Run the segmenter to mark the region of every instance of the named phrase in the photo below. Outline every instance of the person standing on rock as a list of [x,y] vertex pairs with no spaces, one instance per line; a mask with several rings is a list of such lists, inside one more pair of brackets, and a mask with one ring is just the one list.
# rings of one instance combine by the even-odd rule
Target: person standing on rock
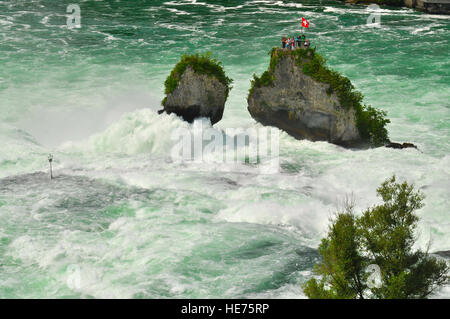
[[286,41],[287,41],[286,37],[283,36],[282,39],[282,48],[285,49],[286,47]]

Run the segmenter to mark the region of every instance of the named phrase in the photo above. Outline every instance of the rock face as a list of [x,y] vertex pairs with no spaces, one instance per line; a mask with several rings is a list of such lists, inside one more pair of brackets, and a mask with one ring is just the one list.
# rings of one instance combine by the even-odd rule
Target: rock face
[[437,251],[439,252],[435,252],[432,254],[448,259],[450,259],[450,251]]
[[183,117],[184,120],[191,122],[196,118],[203,117],[209,118],[212,124],[216,123],[222,119],[223,114],[228,91],[226,86],[213,76],[197,73],[189,66],[187,66],[179,81],[178,85],[174,91],[168,94],[165,100],[163,101],[164,111],[168,113],[174,113]]
[[[346,147],[359,146],[363,143],[356,125],[355,109],[343,109],[337,95],[329,92],[329,85],[315,80],[310,76],[306,75],[297,63],[293,55],[281,55],[273,71],[273,81],[271,85],[259,87],[255,86],[248,97],[248,110],[253,118],[263,124],[278,127],[298,139],[306,139],[314,141],[326,141]],[[272,53],[277,54],[281,48]]]
[[[427,13],[436,14],[450,14],[450,0],[405,0],[405,5]],[[408,5],[411,4],[411,6]]]

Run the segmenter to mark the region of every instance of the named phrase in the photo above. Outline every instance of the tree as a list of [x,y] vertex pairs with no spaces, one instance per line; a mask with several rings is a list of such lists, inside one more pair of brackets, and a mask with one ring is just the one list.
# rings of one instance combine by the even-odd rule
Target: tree
[[[327,237],[323,239],[319,247],[319,252],[322,257],[321,262],[315,266],[314,273],[322,278],[318,280],[314,278],[309,280],[303,287],[305,294],[310,298],[361,298],[405,299],[418,298],[426,298],[447,282],[449,268],[446,262],[429,255],[428,251],[413,250],[415,239],[415,230],[419,219],[414,211],[423,207],[423,193],[414,190],[414,186],[405,182],[397,184],[395,176],[387,180],[377,189],[377,194],[383,199],[383,204],[368,209],[359,217],[355,216],[352,205],[346,205],[344,212],[339,212],[330,225]],[[366,271],[370,265],[376,265],[380,270],[380,285],[368,285],[368,279],[371,274]]]

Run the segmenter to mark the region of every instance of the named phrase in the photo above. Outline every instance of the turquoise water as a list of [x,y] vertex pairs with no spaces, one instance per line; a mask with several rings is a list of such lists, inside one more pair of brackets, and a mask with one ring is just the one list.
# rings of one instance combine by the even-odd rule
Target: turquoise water
[[[392,174],[416,184],[426,194],[425,207],[419,211],[420,217],[418,247],[424,248],[432,238],[431,251],[449,250],[450,126],[450,59],[448,50],[450,17],[425,14],[405,8],[382,7],[380,28],[367,27],[368,14],[364,6],[347,6],[331,1],[79,1],[81,12],[81,29],[66,28],[66,6],[77,1],[44,0],[26,1],[0,1],[0,274],[0,297],[39,298],[50,297],[195,298],[199,297],[266,298],[302,298],[301,283],[310,278],[312,266],[317,259],[316,247],[327,230],[328,220],[347,196],[354,197],[358,211],[379,202],[374,189]],[[181,54],[210,51],[223,62],[227,73],[234,81],[222,120],[214,129],[259,127],[248,114],[246,100],[252,74],[261,73],[267,68],[270,48],[279,44],[280,37],[298,32],[301,15],[311,22],[307,35],[333,68],[348,76],[365,97],[365,102],[387,111],[392,123],[388,127],[392,141],[415,143],[421,149],[399,151],[383,148],[360,151],[348,150],[323,142],[298,141],[281,132],[280,151],[281,170],[279,174],[259,174],[256,168],[243,165],[239,171],[225,170],[221,165],[170,162],[171,132],[178,128],[193,129],[174,115],[156,115],[163,95],[163,82]],[[47,154],[55,155],[55,181],[49,182],[47,175]],[[79,285],[71,285],[73,269],[78,273]],[[450,296],[449,289],[444,289],[437,296]]]

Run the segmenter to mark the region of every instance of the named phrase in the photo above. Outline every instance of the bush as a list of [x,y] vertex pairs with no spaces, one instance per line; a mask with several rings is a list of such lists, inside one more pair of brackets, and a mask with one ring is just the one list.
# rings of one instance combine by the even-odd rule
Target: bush
[[[209,76],[213,76],[216,78],[227,87],[226,97],[228,97],[228,94],[231,89],[231,85],[233,80],[227,77],[224,70],[221,62],[216,59],[212,58],[210,52],[206,53],[207,54],[183,55],[181,58],[165,81],[165,93],[168,94],[172,93],[177,87],[182,75],[188,66],[192,67],[195,72],[201,74],[205,74]],[[165,98],[162,103],[164,106]]]
[[[315,266],[315,273],[322,277],[319,281],[315,279],[308,280],[302,289],[309,298],[358,298],[407,299],[426,298],[449,280],[448,275],[449,268],[446,262],[430,256],[427,252],[412,249],[415,239],[414,233],[419,219],[414,211],[423,207],[423,194],[415,191],[413,186],[406,183],[396,183],[395,175],[383,183],[377,190],[378,195],[383,199],[383,204],[367,209],[360,218],[355,216],[351,205],[348,205],[344,212],[340,212],[330,226],[327,237],[323,239],[319,247],[319,252],[322,257],[321,262]],[[377,265],[381,271],[379,285],[368,285],[369,273],[365,272],[369,265]]]
[[356,90],[349,79],[338,72],[330,69],[326,66],[326,59],[316,52],[314,48],[301,49],[295,50],[284,50],[277,48],[273,48],[270,52],[271,58],[269,68],[260,78],[254,75],[249,93],[249,97],[254,92],[254,88],[273,85],[275,68],[281,58],[288,56],[293,56],[298,66],[302,68],[304,74],[311,76],[315,80],[329,85],[327,92],[329,94],[336,93],[343,108],[348,109],[352,108],[355,109],[357,126],[362,139],[367,141],[374,146],[381,146],[389,142],[388,133],[386,126],[390,121],[386,116],[386,112],[362,104],[363,96],[360,92]]
[[356,109],[357,126],[360,134],[363,139],[369,140],[372,145],[377,146],[381,146],[389,142],[388,134],[386,126],[391,121],[386,118],[387,113],[384,111],[376,109],[370,106],[365,105],[363,106],[359,105]]

